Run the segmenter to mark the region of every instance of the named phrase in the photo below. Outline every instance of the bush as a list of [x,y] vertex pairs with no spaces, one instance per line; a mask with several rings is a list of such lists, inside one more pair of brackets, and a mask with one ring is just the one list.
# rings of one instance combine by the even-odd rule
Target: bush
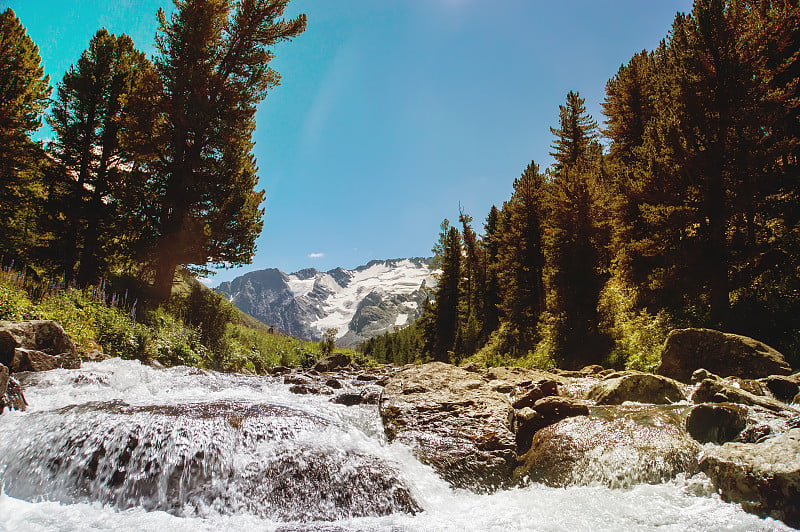
[[601,297],[601,308],[606,321],[605,326],[614,339],[614,345],[605,364],[615,367],[623,367],[627,369],[653,372],[660,361],[661,349],[668,334],[674,327],[668,314],[662,310],[653,315],[645,309],[634,310],[632,302],[635,298],[632,293],[632,289],[626,289],[609,282]]
[[34,306],[27,296],[25,292],[12,287],[0,285],[0,320],[17,321],[32,319],[36,318],[36,312]]

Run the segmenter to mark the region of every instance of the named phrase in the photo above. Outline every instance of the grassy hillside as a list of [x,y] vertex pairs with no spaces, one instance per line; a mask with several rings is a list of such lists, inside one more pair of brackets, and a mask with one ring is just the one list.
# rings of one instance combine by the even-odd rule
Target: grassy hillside
[[51,280],[33,280],[8,267],[0,273],[0,320],[51,319],[60,322],[72,339],[80,355],[86,357],[99,353],[147,362],[156,361],[167,366],[182,364],[225,371],[264,373],[277,365],[309,367],[324,354],[320,345],[272,332],[270,327],[238,310],[220,295],[204,286],[188,273],[182,274],[182,281],[176,284],[168,304],[149,309],[128,291],[115,291],[110,284],[79,288]]

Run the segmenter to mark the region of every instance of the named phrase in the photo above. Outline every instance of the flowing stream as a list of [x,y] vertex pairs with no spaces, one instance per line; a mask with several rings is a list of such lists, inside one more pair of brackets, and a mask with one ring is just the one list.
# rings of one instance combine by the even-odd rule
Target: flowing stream
[[590,485],[563,489],[534,485],[486,494],[452,489],[403,445],[386,443],[376,406],[344,406],[331,403],[328,396],[293,395],[277,378],[213,373],[182,367],[158,371],[131,361],[114,359],[99,363],[85,363],[80,370],[57,370],[24,376],[25,393],[31,406],[26,412],[6,412],[0,418],[0,530],[17,531],[112,530],[117,531],[166,530],[186,531],[249,530],[282,531],[449,531],[704,530],[713,531],[791,530],[778,521],[759,519],[720,499],[703,475],[656,484],[638,484],[623,490]]

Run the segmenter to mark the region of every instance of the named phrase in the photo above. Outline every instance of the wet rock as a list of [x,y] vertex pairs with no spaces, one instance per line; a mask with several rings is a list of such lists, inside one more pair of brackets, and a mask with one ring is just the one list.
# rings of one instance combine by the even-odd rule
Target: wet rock
[[797,382],[793,378],[777,375],[772,375],[763,379],[764,384],[777,399],[787,403],[792,402],[793,398],[800,392]]
[[334,389],[341,389],[343,386],[340,381],[334,378],[328,378],[326,381],[326,385],[331,388]]
[[307,385],[301,384],[296,384],[289,387],[289,392],[300,395],[314,394],[318,394],[319,390]]
[[378,380],[379,378],[378,376],[369,374],[359,374],[356,378],[357,381],[368,382],[373,382]]
[[0,397],[4,396],[6,392],[8,384],[9,376],[10,373],[8,368],[0,363]]
[[799,393],[795,395],[791,402],[792,405],[800,405],[800,391]]
[[292,372],[291,368],[289,368],[285,366],[277,366],[269,370],[270,375],[281,375]]
[[21,384],[13,377],[7,377],[6,388],[4,392],[0,397],[0,415],[3,411],[7,407],[11,410],[19,410],[23,411],[27,409],[28,404],[25,398]]
[[709,379],[705,379],[698,387],[692,395],[691,399],[695,404],[706,403],[724,403],[728,402],[746,405],[758,406],[774,412],[789,411],[794,411],[796,410],[773,398],[758,396],[736,387],[727,383],[722,380],[716,381]]
[[388,440],[397,440],[409,446],[422,462],[430,465],[451,485],[484,492],[508,485],[516,460],[516,446],[513,429],[513,409],[507,397],[491,389],[481,375],[441,362],[405,366],[389,377],[379,404],[379,410]]
[[288,374],[283,377],[283,384],[305,385],[309,385],[313,383],[313,381],[311,378],[304,375],[296,374]]
[[758,381],[749,379],[744,379],[736,377],[729,377],[724,380],[733,386],[757,396],[765,396],[765,388]]
[[540,399],[547,396],[558,395],[558,385],[556,381],[545,379],[524,385],[521,395],[514,402],[512,406],[516,409],[520,409],[532,406]]
[[720,444],[734,440],[747,425],[747,410],[740,405],[732,404],[702,404],[694,407],[690,410],[686,420],[686,430],[693,438],[701,443],[713,443]]
[[741,443],[727,443],[719,447],[710,447],[705,449],[699,466],[712,480],[724,500],[740,503],[746,511],[762,516],[769,516],[783,521],[790,526],[800,527],[800,429],[794,429],[760,443],[755,444]]
[[621,404],[626,401],[655,404],[669,404],[687,399],[676,381],[662,376],[642,373],[635,373],[615,378],[605,379],[596,384],[589,392],[588,398],[595,401],[599,404]]
[[46,371],[58,368],[58,358],[33,349],[19,348],[14,349],[14,355],[10,363],[10,367],[13,372],[30,371],[38,372],[39,371]]
[[363,398],[361,393],[351,392],[344,392],[338,394],[330,400],[331,402],[348,406],[352,406],[356,405],[363,404]]
[[693,473],[697,471],[697,456],[701,446],[687,435],[680,427],[666,423],[646,425],[625,417],[608,420],[584,416],[566,418],[535,433],[529,452],[521,457],[521,465],[515,472],[515,478],[543,483],[556,487],[597,484],[615,488],[625,488],[642,483],[660,483],[684,472]]
[[489,368],[483,373],[485,381],[502,381],[514,386],[522,386],[526,383],[530,383],[545,380],[553,381],[560,385],[566,384],[568,380],[554,373],[540,370],[507,366]]
[[791,373],[791,369],[780,352],[765,344],[749,337],[707,329],[677,329],[670,332],[662,349],[661,361],[656,373],[687,383],[696,369],[703,368],[722,377],[735,376],[747,379],[755,379],[772,375],[787,375]]
[[315,363],[312,369],[321,373],[329,372],[348,367],[353,363],[350,357],[342,353],[334,353],[321,359]]
[[536,401],[532,408],[526,407],[516,414],[516,441],[518,454],[522,455],[530,448],[532,439],[535,433],[543,428],[568,417],[589,415],[589,409],[585,402],[579,399],[554,396],[549,396]]
[[703,368],[699,369],[695,370],[692,374],[690,381],[691,384],[696,384],[701,382],[706,379],[719,380],[722,378],[716,375]]

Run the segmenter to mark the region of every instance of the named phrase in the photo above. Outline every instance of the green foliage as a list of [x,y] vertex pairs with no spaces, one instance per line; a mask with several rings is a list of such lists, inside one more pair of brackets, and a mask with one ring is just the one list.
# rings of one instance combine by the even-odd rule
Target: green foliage
[[38,49],[11,8],[7,8],[0,15],[0,249],[17,258],[30,259],[30,250],[39,244],[41,238],[38,218],[41,211],[44,191],[37,179],[37,174],[43,158],[40,146],[32,141],[31,136],[41,125],[41,114],[49,103],[50,88],[49,77],[45,76]]
[[328,328],[325,332],[321,341],[319,345],[322,355],[325,356],[330,355],[333,351],[335,347],[335,341],[338,334],[338,330],[334,328]]
[[35,315],[35,308],[25,292],[14,287],[0,284],[0,320],[16,321],[33,319]]
[[607,285],[601,297],[601,310],[606,321],[605,328],[614,339],[614,345],[607,359],[606,364],[613,367],[622,367],[633,370],[652,372],[660,361],[661,350],[667,335],[674,327],[666,312],[662,310],[653,315],[645,309],[637,309],[633,306],[636,299],[632,289],[627,289],[614,282]]

